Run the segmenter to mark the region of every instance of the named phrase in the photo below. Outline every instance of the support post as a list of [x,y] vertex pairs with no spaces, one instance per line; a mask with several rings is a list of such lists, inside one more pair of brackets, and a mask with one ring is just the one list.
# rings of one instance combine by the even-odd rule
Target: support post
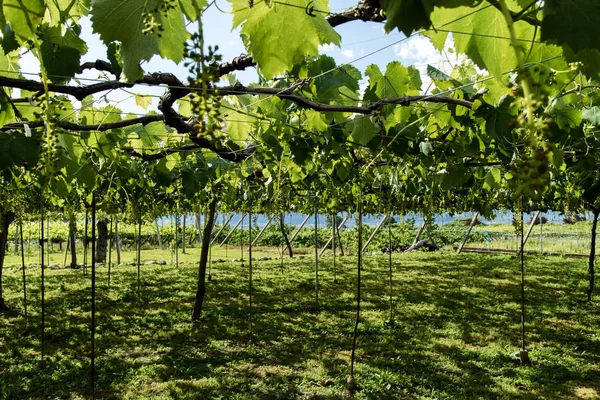
[[378,224],[375,229],[373,233],[372,233],[363,247],[361,251],[364,253],[367,248],[378,232],[380,230],[384,223],[388,218],[388,214],[385,214],[384,216]]
[[[333,234],[321,250],[319,254],[320,257],[326,250],[329,246],[333,239]],[[349,215],[347,215],[337,227],[337,231],[342,228],[349,218]],[[335,222],[334,220],[333,225],[335,228]],[[340,245],[341,247],[341,242]]]
[[274,217],[274,215],[272,215],[264,226],[253,240],[251,244],[253,247],[271,223]]
[[309,220],[310,216],[311,215],[307,215],[306,217],[300,225],[292,235],[289,241],[290,241],[290,245],[296,237],[307,222]]
[[529,225],[527,232],[524,237],[522,241],[522,249],[516,254],[520,254],[520,251],[522,251],[527,242],[528,238],[529,238],[532,231],[534,227],[535,223],[535,222],[538,218],[540,214],[540,211],[537,211],[535,215]]
[[464,237],[462,242],[457,251],[457,255],[461,253],[463,248],[466,243],[479,214],[480,213],[476,212],[473,217],[470,223],[467,231]]
[[415,246],[413,245],[417,244],[423,231],[425,227],[426,222],[424,220],[423,222],[419,229],[412,245]]
[[229,223],[233,217],[233,215],[235,214],[231,213],[220,229],[216,234],[210,243],[212,245],[218,238],[222,232]]
[[243,213],[241,217],[241,218],[232,229],[221,243],[218,247],[222,247],[224,245],[234,232],[237,229],[244,219],[246,215],[246,213]]

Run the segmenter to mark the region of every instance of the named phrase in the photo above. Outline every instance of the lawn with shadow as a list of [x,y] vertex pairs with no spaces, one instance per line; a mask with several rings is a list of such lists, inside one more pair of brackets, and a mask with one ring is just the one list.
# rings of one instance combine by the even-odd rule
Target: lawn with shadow
[[[253,262],[252,309],[249,304],[249,264],[227,262],[213,264],[201,321],[190,323],[198,265],[187,260],[177,266],[143,265],[141,273],[141,288],[138,293],[136,266],[114,266],[109,287],[106,268],[98,268],[96,347],[96,399],[341,399],[348,376],[356,302],[356,257],[338,257],[335,284],[331,257],[320,258],[318,304],[316,299],[314,258],[286,259],[283,268],[278,260]],[[533,363],[529,367],[516,363],[513,356],[520,346],[520,272],[516,257],[441,252],[394,254],[391,320],[387,255],[365,257],[362,275],[362,310],[356,356],[355,376],[358,386],[356,399],[600,399],[600,304],[585,301],[587,261],[557,258],[526,257],[526,345]],[[90,275],[78,269],[46,270],[44,360],[41,365],[41,307],[40,267],[28,268],[28,321],[23,316],[21,269],[8,266],[3,279],[8,310],[0,315],[0,399],[90,399]]]

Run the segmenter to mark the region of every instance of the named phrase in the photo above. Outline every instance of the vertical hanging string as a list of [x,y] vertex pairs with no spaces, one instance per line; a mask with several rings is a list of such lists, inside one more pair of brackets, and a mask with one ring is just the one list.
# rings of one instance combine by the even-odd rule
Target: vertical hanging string
[[88,210],[86,206],[85,218],[84,237],[84,262],[83,273],[87,275],[87,266],[88,246]]
[[523,195],[520,199],[521,217],[521,221],[520,228],[521,232],[520,255],[521,283],[521,345],[520,358],[522,363],[530,363],[526,349],[525,336],[525,287],[524,264],[524,218]]
[[249,264],[249,317],[250,339],[250,343],[252,343],[253,336],[252,311],[253,289],[253,285],[252,254],[252,211],[251,200],[250,203],[250,210],[248,214],[249,219],[248,224],[248,240],[249,246],[248,250]]
[[337,220],[336,218],[337,214],[332,214],[332,238],[333,238],[332,242],[333,264],[334,279],[334,283],[337,284],[338,282],[337,278],[336,261],[336,238]]
[[91,249],[91,326],[90,333],[91,337],[90,362],[90,386],[92,399],[95,399],[95,339],[96,317],[96,201],[95,190],[92,192],[91,219],[92,217]]
[[[212,277],[211,273],[212,267],[212,245],[209,244],[209,258],[208,281],[212,281]],[[209,218],[207,217],[209,216],[205,216],[204,221],[205,219],[205,226]]]
[[315,312],[319,312],[319,283],[318,276],[319,278],[318,271],[319,273],[318,266],[319,268],[318,261],[318,225],[317,202],[317,197],[315,192],[314,197],[314,238],[315,244],[314,242],[315,256]]
[[356,312],[351,357],[350,375],[347,381],[347,389],[352,395],[356,389],[356,384],[354,378],[354,366],[356,346],[358,331],[358,327],[360,315],[361,278],[362,260],[362,197],[360,193],[358,199],[358,238],[357,261],[357,280],[356,303]]
[[245,216],[242,212],[241,221],[241,229],[242,235],[240,236],[241,256],[241,267],[244,268],[244,242],[243,237],[244,237],[243,233],[244,229],[244,220]]
[[[228,255],[228,244],[226,241],[225,246],[225,256],[227,259]],[[225,215],[223,215],[223,226],[224,228],[227,223],[225,219]]]
[[[179,221],[179,217],[178,212],[175,217],[175,249],[176,267],[179,268],[179,239],[178,235]],[[177,205],[177,210],[179,210],[179,205]]]
[[138,215],[138,219],[137,250],[137,277],[138,295],[141,291],[141,233],[142,217],[141,204],[139,207]]
[[20,234],[21,252],[22,272],[23,294],[24,313],[25,325],[25,330],[27,330],[28,326],[27,298],[26,277],[26,270],[24,250],[24,242],[23,237],[22,222],[20,222]]
[[284,267],[283,260],[285,245],[285,239],[283,236],[286,228],[285,227],[285,214],[283,211],[280,215],[280,228],[282,232],[282,238],[281,236],[282,242],[281,247],[280,262],[280,266],[282,273]]
[[44,212],[43,195],[43,191],[42,193],[40,206],[41,218],[41,228],[40,233],[41,237],[40,241],[41,253],[41,354],[40,367],[44,368],[45,364],[44,356],[45,354],[45,338],[44,340],[45,332],[45,282],[44,249],[44,219],[45,217]]
[[109,238],[108,259],[108,268],[107,285],[110,287],[111,274],[112,258],[113,234],[113,216],[111,216],[110,223],[110,234]]
[[52,249],[51,243],[50,226],[50,215],[49,213],[47,214],[46,239],[47,260],[47,266],[50,266],[51,264],[50,254]]
[[389,318],[389,323],[393,325],[393,278],[392,274],[393,272],[392,266],[393,268],[392,257],[392,240],[391,223],[388,223],[388,239],[389,245],[388,243],[389,261]]

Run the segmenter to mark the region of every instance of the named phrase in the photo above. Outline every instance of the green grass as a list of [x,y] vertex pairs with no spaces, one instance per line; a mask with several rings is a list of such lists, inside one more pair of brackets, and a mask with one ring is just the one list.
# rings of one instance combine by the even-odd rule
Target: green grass
[[[110,288],[107,284],[107,268],[98,269],[97,399],[341,399],[348,374],[355,306],[356,258],[344,256],[338,266],[338,284],[333,284],[332,257],[320,259],[320,313],[314,313],[314,260],[309,258],[286,260],[282,269],[278,261],[255,262],[252,321],[253,339],[250,344],[250,317],[248,303],[248,266],[230,262],[213,264],[202,320],[194,324],[189,322],[195,290],[197,249],[191,250],[179,266],[142,266],[142,293],[137,293],[136,266],[114,267]],[[517,260],[513,257],[441,252],[394,255],[394,324],[390,324],[386,256],[366,257],[363,274],[362,311],[355,375],[359,388],[356,399],[419,399],[518,398],[533,399],[598,398],[600,394],[600,306],[584,301],[586,262],[581,260],[527,257],[527,344],[534,365],[521,367],[510,358],[520,345],[520,286]],[[79,270],[46,270],[46,367],[40,370],[40,268],[28,268],[29,324],[25,334],[22,310],[21,271],[13,265],[19,261],[10,255],[4,280],[7,303],[13,310],[0,315],[0,399],[89,398],[89,355],[90,277]],[[141,260],[164,259],[170,254],[144,250]],[[239,257],[239,250],[229,249],[228,258]],[[212,258],[226,258],[217,249]],[[133,259],[133,253],[126,253],[123,260]],[[276,256],[273,249],[263,253]]]

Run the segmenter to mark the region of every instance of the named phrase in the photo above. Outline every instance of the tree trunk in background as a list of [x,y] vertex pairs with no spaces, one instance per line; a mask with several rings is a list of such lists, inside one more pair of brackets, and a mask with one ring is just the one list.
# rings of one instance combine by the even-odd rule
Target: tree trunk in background
[[9,230],[10,224],[15,220],[15,214],[11,211],[4,211],[0,216],[0,311],[6,309],[5,301],[3,297],[2,280],[2,274],[3,270],[4,258],[6,253],[7,245],[9,234]]
[[201,312],[206,290],[206,268],[208,260],[208,256],[210,247],[210,240],[214,223],[217,200],[213,199],[210,203],[204,230],[202,237],[202,243],[201,254],[198,273],[198,286],[195,301],[192,317],[192,321],[195,321],[199,319]]
[[596,231],[598,216],[600,212],[600,209],[593,209],[593,217],[591,235],[591,248],[589,260],[589,267],[588,271],[589,277],[589,284],[587,292],[588,301],[592,301],[592,296],[595,284],[595,272],[594,268],[595,260],[595,251]]
[[108,219],[102,219],[97,222],[97,229],[98,233],[96,247],[96,252],[95,263],[105,263],[106,261],[108,242]]
[[68,237],[71,255],[71,261],[70,268],[77,268],[77,263],[76,240],[76,235],[77,229],[75,215],[72,211],[69,215],[69,237]]
[[293,258],[293,252],[292,247],[285,230],[284,218],[284,214],[282,212],[279,219],[280,221],[280,229],[283,237],[286,244],[290,258]]

